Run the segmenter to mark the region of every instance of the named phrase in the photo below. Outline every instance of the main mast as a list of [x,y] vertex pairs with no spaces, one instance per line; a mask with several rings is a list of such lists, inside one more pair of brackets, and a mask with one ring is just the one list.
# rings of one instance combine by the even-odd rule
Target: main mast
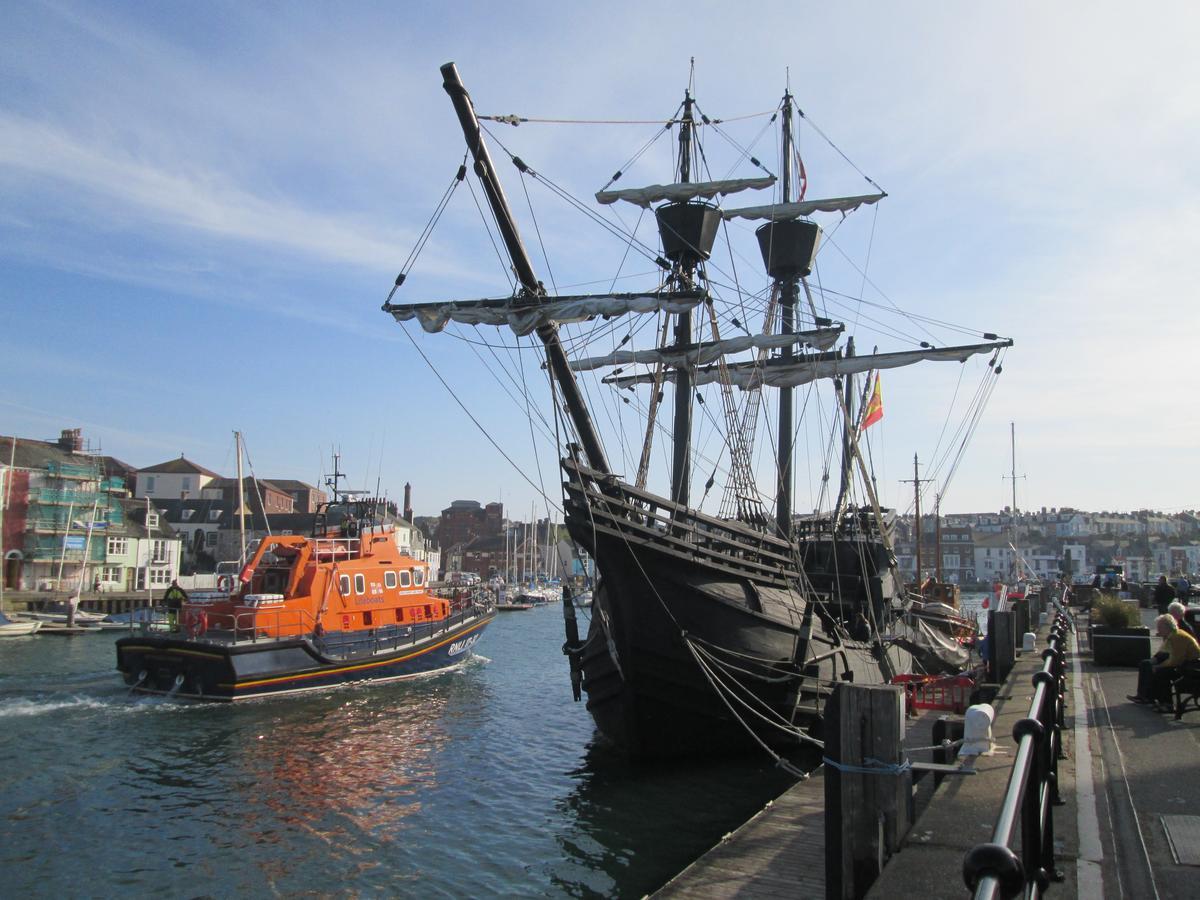
[[[455,65],[451,61],[440,68],[444,80],[443,87],[450,96],[461,125],[466,143],[474,160],[474,166],[512,261],[515,272],[525,292],[531,296],[543,296],[545,292],[536,275],[517,228],[482,134],[475,110]],[[550,323],[537,327],[536,332],[545,347],[549,367],[563,394],[563,398],[590,466],[603,474],[609,474],[609,469],[604,452],[559,339],[557,326]]]
[[[776,211],[768,214],[768,222],[755,230],[766,271],[778,287],[781,307],[781,334],[795,334],[795,315],[800,281],[811,273],[813,260],[819,239],[820,229],[815,223],[798,218],[798,213],[790,211],[792,183],[792,95],[786,91],[782,103],[782,203],[775,206]],[[776,527],[781,537],[790,537],[792,530],[793,395],[791,386],[780,385],[777,460]],[[787,365],[794,358],[794,344],[782,347],[778,358],[769,360],[770,364]]]
[[[781,537],[790,538],[792,531],[792,468],[793,446],[793,387],[787,386],[779,389],[777,465],[777,529]],[[783,203],[791,202],[792,114],[792,96],[786,91],[783,99],[781,188]],[[794,334],[796,308],[798,292],[797,277],[793,276],[782,280],[780,286],[781,314],[781,334]],[[785,361],[794,357],[794,348],[790,344],[782,348],[780,355]]]
[[[673,455],[671,501],[686,506],[690,499],[690,446],[693,390],[691,370],[686,364],[677,369],[673,429]],[[685,91],[679,138],[679,183],[688,183],[691,179],[691,149],[694,125],[693,110],[694,101],[689,91]],[[677,315],[674,333],[676,347],[681,348],[692,343],[692,312],[686,311]],[[675,273],[680,290],[691,287],[694,263],[690,255],[684,254]]]

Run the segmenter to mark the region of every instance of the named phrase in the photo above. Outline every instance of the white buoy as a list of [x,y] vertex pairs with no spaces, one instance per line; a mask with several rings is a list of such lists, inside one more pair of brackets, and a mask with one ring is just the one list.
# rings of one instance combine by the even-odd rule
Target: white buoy
[[1023,635],[1023,652],[1027,652],[1027,653],[1036,651],[1036,633],[1028,632]]
[[964,735],[963,744],[959,752],[960,756],[991,755],[994,747],[992,728],[995,712],[991,704],[975,704],[967,709],[964,716]]

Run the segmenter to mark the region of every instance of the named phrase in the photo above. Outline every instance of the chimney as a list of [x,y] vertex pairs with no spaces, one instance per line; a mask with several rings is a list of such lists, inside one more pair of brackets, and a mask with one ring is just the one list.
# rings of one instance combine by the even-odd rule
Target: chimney
[[83,448],[82,431],[79,427],[74,429],[65,429],[61,430],[58,446],[62,449],[71,452],[77,453],[82,452]]
[[404,495],[403,518],[411,524],[413,521],[413,512],[411,504],[411,484],[406,482],[404,489]]

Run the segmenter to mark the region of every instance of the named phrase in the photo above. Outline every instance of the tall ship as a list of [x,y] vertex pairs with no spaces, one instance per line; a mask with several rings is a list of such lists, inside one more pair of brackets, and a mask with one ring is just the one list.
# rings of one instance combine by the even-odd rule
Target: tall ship
[[[811,281],[822,240],[821,216],[839,222],[885,198],[884,191],[811,200],[794,136],[802,114],[790,92],[760,120],[779,161],[773,172],[730,134],[729,121],[705,113],[689,88],[672,114],[646,127],[652,136],[624,169],[656,153],[674,166],[668,180],[643,187],[617,188],[620,170],[587,203],[504,146],[494,129],[540,120],[478,113],[452,62],[441,69],[504,262],[516,281],[508,296],[477,300],[393,302],[418,254],[414,251],[383,306],[399,323],[415,321],[428,333],[459,330],[486,344],[486,325],[501,329],[502,340],[535,338],[549,389],[540,401],[547,430],[557,441],[565,525],[579,552],[594,560],[597,576],[587,628],[581,636],[570,596],[564,596],[569,667],[576,700],[583,697],[601,735],[631,758],[665,758],[819,744],[825,703],[837,682],[884,683],[915,668],[938,671],[942,640],[912,615],[890,538],[895,512],[879,504],[863,433],[872,420],[871,389],[880,371],[927,361],[983,360],[981,398],[989,394],[1009,340],[987,332],[980,342],[935,346],[927,340],[894,352],[857,353],[846,326],[829,313],[836,292]],[[496,144],[510,157],[527,199],[536,188],[578,212],[595,230],[574,242],[611,239],[618,268],[606,281],[614,285],[639,259],[641,290],[572,295],[546,289],[524,244],[489,148]],[[797,471],[812,468],[795,450],[802,420],[820,401],[828,436],[816,462],[823,467],[820,509],[797,516],[793,492]],[[738,160],[757,169],[750,178],[713,177],[714,140],[733,145]],[[748,191],[769,192],[768,203],[735,206],[731,199]],[[753,287],[743,284],[750,261],[764,268]],[[546,255],[546,228],[535,221],[540,249]],[[658,226],[653,239],[639,229],[645,218]],[[431,227],[457,187],[452,181]],[[730,251],[730,262],[717,262],[716,251]],[[665,137],[670,146],[646,152]]]
[[347,683],[403,680],[461,666],[495,615],[494,598],[483,588],[435,591],[427,562],[409,555],[380,501],[345,495],[316,511],[311,535],[279,535],[263,537],[226,590],[194,595],[175,612],[167,626],[147,622],[116,643],[118,669],[132,691],[192,700],[225,702],[322,689]]

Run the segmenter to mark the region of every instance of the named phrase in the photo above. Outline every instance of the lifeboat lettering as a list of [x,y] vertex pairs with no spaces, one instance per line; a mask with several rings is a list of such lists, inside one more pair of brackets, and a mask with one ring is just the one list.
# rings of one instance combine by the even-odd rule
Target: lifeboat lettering
[[471,649],[478,640],[480,636],[479,634],[474,634],[466,638],[455,641],[451,644],[448,650],[448,656],[454,656],[459,655]]

